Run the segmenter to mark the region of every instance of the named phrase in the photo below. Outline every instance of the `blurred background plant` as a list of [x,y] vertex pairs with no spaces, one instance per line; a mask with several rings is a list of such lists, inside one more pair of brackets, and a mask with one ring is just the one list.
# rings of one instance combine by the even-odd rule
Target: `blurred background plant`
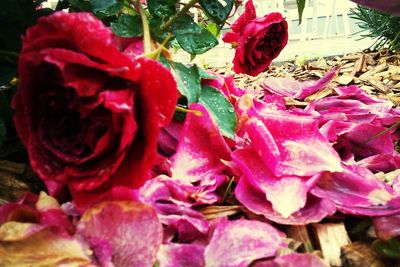
[[357,6],[357,7],[351,10],[351,17],[356,20],[358,25],[361,29],[362,37],[366,37],[376,39],[376,41],[371,48],[374,50],[381,48],[387,48],[391,50],[398,50],[400,47],[400,17],[395,16],[388,14],[383,13],[379,11],[373,9],[367,8],[361,6]]

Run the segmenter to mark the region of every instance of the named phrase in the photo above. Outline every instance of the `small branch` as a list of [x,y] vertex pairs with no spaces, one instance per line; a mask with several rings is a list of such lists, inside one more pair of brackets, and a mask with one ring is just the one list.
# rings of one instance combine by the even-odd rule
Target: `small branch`
[[187,13],[187,11],[195,5],[199,0],[190,0],[186,5],[173,16],[165,23],[160,27],[161,31],[165,31],[169,29],[172,24],[182,16]]
[[6,50],[0,49],[0,58],[5,58],[9,60],[17,61],[19,56],[19,54],[15,52]]
[[145,13],[142,5],[140,1],[141,0],[135,0],[131,3],[135,6],[136,11],[137,11],[141,18],[143,30],[144,51],[144,54],[147,54],[151,52],[151,38],[148,20]]

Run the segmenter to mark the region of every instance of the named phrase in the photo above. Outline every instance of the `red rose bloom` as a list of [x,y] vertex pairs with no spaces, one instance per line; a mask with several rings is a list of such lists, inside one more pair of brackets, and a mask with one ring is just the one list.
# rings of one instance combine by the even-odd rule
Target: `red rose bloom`
[[29,154],[31,166],[44,181],[51,195],[56,195],[67,185],[76,204],[82,207],[107,198],[107,191],[117,187],[135,188],[141,186],[148,177],[149,171],[156,158],[157,140],[160,128],[168,124],[174,112],[177,99],[177,87],[171,73],[158,62],[144,58],[131,59],[119,51],[114,41],[112,32],[93,16],[87,13],[65,13],[59,12],[40,19],[38,24],[27,30],[19,60],[19,88],[13,100],[13,106],[16,111],[14,120],[17,131]]
[[233,62],[234,66],[233,68],[236,73],[243,73],[254,76],[266,70],[271,63],[273,59],[277,57],[282,50],[286,46],[288,39],[288,26],[286,21],[280,13],[270,13],[261,18],[257,18],[255,9],[252,0],[249,0],[246,4],[245,11],[231,27],[233,32],[229,32],[224,35],[222,39],[226,42],[231,43],[236,47],[236,50]]

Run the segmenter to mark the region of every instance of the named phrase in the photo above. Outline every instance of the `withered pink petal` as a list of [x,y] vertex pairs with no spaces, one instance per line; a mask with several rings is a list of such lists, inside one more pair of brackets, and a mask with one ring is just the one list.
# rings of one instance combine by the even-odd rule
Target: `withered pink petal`
[[270,225],[263,222],[240,219],[233,221],[221,221],[216,227],[209,243],[205,250],[205,260],[206,266],[212,266],[216,267],[220,266],[229,267],[227,266],[245,267],[255,260],[275,256],[278,250],[287,246],[284,240],[285,235]]
[[396,152],[397,153],[389,154],[379,154],[368,157],[361,160],[357,162],[357,165],[367,168],[373,172],[389,172],[400,168],[400,155]]
[[226,167],[221,160],[230,160],[230,149],[220,132],[216,123],[211,117],[206,109],[199,104],[191,104],[190,109],[199,111],[201,115],[193,113],[189,113],[186,118],[181,137],[178,144],[177,152],[172,158],[171,170],[172,178],[191,183],[200,182],[200,184],[205,184],[210,185],[218,182],[218,178]]
[[157,256],[159,267],[201,267],[205,266],[204,257],[204,246],[195,244],[183,244],[171,243],[169,244],[161,245],[160,249]]
[[[180,241],[187,242],[192,241],[198,237],[204,236],[208,231],[208,224],[204,216],[199,212],[193,209],[192,206],[203,204],[210,204],[215,202],[216,198],[207,192],[203,193],[202,190],[190,185],[184,184],[178,180],[164,176],[160,176],[146,182],[140,189],[140,198],[143,203],[150,205],[155,209],[162,223],[168,227],[169,231],[174,235],[176,234]],[[212,197],[207,197],[208,194]]]
[[338,72],[339,68],[333,68],[322,77],[322,78],[315,82],[299,82],[295,80],[286,78],[276,77],[269,77],[265,79],[262,85],[267,91],[273,94],[276,94],[280,96],[297,98],[301,100],[314,93],[321,90],[327,86],[331,80],[335,77]]
[[376,234],[380,239],[387,240],[393,237],[395,237],[400,236],[400,214],[395,214],[395,215],[379,217],[374,217],[372,220],[374,229]]
[[266,200],[265,194],[254,187],[247,181],[246,177],[241,177],[235,191],[235,196],[246,208],[255,213],[264,216],[270,220],[280,224],[297,225],[302,225],[321,221],[322,219],[335,213],[336,209],[334,202],[327,199],[322,199],[309,194],[307,196],[307,200],[306,204],[303,208],[286,218],[274,210],[270,202]]
[[313,254],[307,253],[299,254],[301,253],[293,253],[281,256],[280,256],[274,259],[275,260],[266,261],[262,261],[254,264],[253,266],[256,267],[329,267],[329,265],[322,260],[322,259],[317,256]]
[[66,230],[70,234],[74,234],[75,228],[71,222],[68,217],[61,208],[57,200],[52,197],[47,195],[45,192],[41,192],[35,206],[37,211],[39,212],[40,223],[44,225],[51,225],[60,227],[62,229]]
[[318,181],[316,186],[311,191],[311,193],[321,198],[328,199],[334,202],[339,210],[345,213],[358,215],[377,216],[389,215],[400,211],[399,198],[391,187],[381,181],[371,172],[367,169],[356,165],[352,165],[348,166],[344,165],[344,171],[335,173],[323,173]]
[[267,77],[261,85],[268,92],[274,95],[278,95],[284,97],[294,97],[300,93],[304,86],[304,84],[293,79],[284,78],[278,77]]
[[393,141],[391,137],[391,133],[384,127],[378,125],[374,125],[369,123],[360,123],[354,127],[348,132],[339,137],[340,138],[336,141],[347,150],[348,150],[356,156],[363,157],[367,157],[375,155],[384,154],[394,154],[394,146]]
[[260,191],[264,192],[266,200],[270,202],[273,209],[284,217],[288,217],[295,212],[303,208],[306,203],[309,187],[306,179],[301,179],[297,177],[283,177],[279,178],[272,174],[265,165],[263,161],[259,158],[253,149],[248,148],[246,149],[237,149],[232,155],[234,162],[237,164],[248,181]]
[[314,84],[303,87],[300,93],[296,95],[297,98],[301,100],[305,99],[306,97],[311,95],[312,94],[325,88],[330,82],[337,74],[339,72],[339,68],[335,67],[329,71],[320,79],[316,82]]
[[[339,156],[326,139],[319,131],[318,126],[318,121],[308,117],[294,115],[284,112],[272,112],[259,114],[259,120],[253,119],[246,124],[248,133],[254,149],[264,161],[274,174],[278,176],[286,175],[307,176],[311,176],[321,171],[340,171],[341,169]],[[281,155],[276,155],[278,150]],[[270,150],[273,154],[269,156]],[[272,139],[276,144],[272,143]],[[276,167],[272,166],[276,164]]]
[[0,225],[0,253],[1,257],[0,262],[1,266],[67,266],[71,267],[90,266],[96,266],[90,256],[92,251],[86,247],[84,243],[66,233],[61,228],[53,226],[46,226],[38,224],[22,223],[13,221]]
[[77,236],[87,241],[98,258],[109,259],[110,248],[112,252],[112,263],[116,266],[126,267],[135,266],[151,266],[155,263],[157,253],[162,241],[162,227],[153,208],[143,204],[139,203],[124,201],[107,201],[96,205],[85,212],[78,224],[77,229]]

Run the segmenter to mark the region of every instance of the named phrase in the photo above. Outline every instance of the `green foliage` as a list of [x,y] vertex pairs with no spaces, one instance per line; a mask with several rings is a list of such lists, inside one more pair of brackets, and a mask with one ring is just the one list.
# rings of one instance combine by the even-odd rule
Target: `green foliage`
[[229,15],[232,10],[235,1],[233,0],[222,0],[226,4],[224,5],[220,2],[222,1],[216,0],[200,0],[200,3],[204,11],[207,15],[208,16],[217,23],[220,24],[224,24]]
[[186,15],[178,19],[172,26],[172,31],[175,35],[177,41],[183,50],[193,55],[203,54],[210,49],[218,44],[218,41],[214,35],[206,29],[201,27],[193,21],[193,20],[190,16]]
[[177,82],[178,88],[181,94],[187,98],[189,104],[197,102],[200,96],[201,90],[200,80],[199,69],[196,65],[188,67],[180,63],[176,62],[170,62],[171,70]]
[[357,25],[361,28],[363,33],[362,37],[367,37],[371,38],[376,39],[373,49],[377,49],[383,47],[388,47],[389,49],[398,50],[400,47],[400,18],[371,9],[359,6],[351,10],[351,17],[357,20]]
[[233,138],[235,133],[236,125],[236,115],[234,109],[232,105],[225,97],[221,92],[213,87],[209,86],[202,86],[202,89],[199,101],[200,105],[201,104],[208,110],[210,114],[217,123],[223,135],[229,138]]
[[113,32],[117,35],[124,37],[128,37],[139,36],[143,34],[141,19],[139,15],[129,15],[124,13],[119,16],[117,21],[111,23],[111,27]]
[[380,254],[386,257],[399,259],[400,257],[400,241],[395,237],[392,238],[386,241],[380,240],[376,240],[373,244],[373,248]]
[[297,8],[298,9],[299,23],[300,25],[302,22],[302,16],[305,6],[306,0],[296,0]]
[[178,1],[176,0],[147,0],[147,4],[149,11],[153,16],[162,18],[166,18],[172,16],[176,13],[176,6],[175,6]]
[[79,11],[90,11],[92,10],[92,6],[90,2],[89,1],[81,0],[68,0],[69,4],[75,9]]
[[123,2],[120,0],[90,0],[91,6],[92,6],[92,10],[96,16],[100,17],[98,18],[103,18],[115,15],[121,11],[123,7]]

